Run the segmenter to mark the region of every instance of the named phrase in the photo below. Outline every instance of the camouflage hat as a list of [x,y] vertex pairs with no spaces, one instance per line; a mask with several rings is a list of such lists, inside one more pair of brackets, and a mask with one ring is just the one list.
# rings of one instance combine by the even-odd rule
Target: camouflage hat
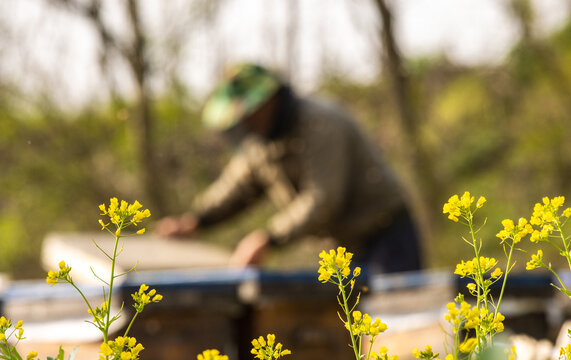
[[219,130],[229,129],[245,117],[251,114],[267,101],[279,88],[281,84],[281,80],[277,75],[258,65],[252,64],[244,64],[231,67],[225,77],[225,81],[218,85],[209,97],[203,109],[202,120],[207,127]]

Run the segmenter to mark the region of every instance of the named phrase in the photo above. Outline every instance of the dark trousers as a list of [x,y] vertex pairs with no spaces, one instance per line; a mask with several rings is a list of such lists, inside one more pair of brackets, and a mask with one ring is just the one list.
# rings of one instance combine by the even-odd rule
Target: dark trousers
[[370,275],[378,273],[390,273],[410,271],[416,271],[421,269],[421,253],[419,237],[414,223],[408,211],[404,210],[395,215],[394,220],[389,226],[376,230],[368,236],[364,242],[365,246],[355,254],[355,265],[360,266]]

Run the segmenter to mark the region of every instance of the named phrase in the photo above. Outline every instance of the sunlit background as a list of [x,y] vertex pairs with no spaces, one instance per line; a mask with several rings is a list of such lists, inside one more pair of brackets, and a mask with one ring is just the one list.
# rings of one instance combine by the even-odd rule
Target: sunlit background
[[[570,190],[571,150],[567,136],[571,121],[571,44],[570,1],[561,0],[412,0],[387,2],[392,20],[390,27],[399,58],[389,60],[382,34],[387,32],[375,1],[254,1],[149,0],[136,2],[93,0],[4,0],[0,5],[0,217],[0,269],[16,278],[44,276],[38,258],[42,239],[52,231],[88,231],[97,229],[97,205],[112,196],[142,200],[152,210],[154,218],[186,210],[194,195],[216,176],[229,153],[227,145],[201,127],[199,116],[201,104],[226,64],[238,61],[256,61],[280,70],[300,93],[334,97],[355,113],[405,181],[424,237],[425,259],[431,268],[449,267],[465,253],[459,238],[463,229],[453,226],[441,214],[442,205],[451,194],[467,191],[488,197],[487,224],[482,233],[490,249],[498,248],[494,235],[502,218],[528,217],[533,205],[543,196],[566,195]],[[273,209],[266,203],[261,210],[247,214],[224,228],[204,234],[204,238],[231,248],[247,229],[262,222]],[[407,89],[404,101],[412,117],[412,126],[406,126],[396,95],[391,61],[402,67]],[[302,243],[282,251],[305,251],[311,257],[315,248]],[[277,257],[268,266],[296,266]]]
[[[98,205],[115,196],[132,202],[136,199],[152,212],[149,231],[160,217],[187,211],[194,196],[214,179],[231,154],[232,147],[200,124],[201,105],[228,63],[255,61],[279,70],[300,94],[332,97],[351,110],[403,181],[422,237],[427,278],[410,277],[423,288],[417,292],[390,292],[391,282],[376,285],[388,307],[379,307],[396,336],[391,339],[391,350],[400,345],[410,357],[411,340],[422,340],[412,331],[424,326],[423,335],[439,336],[442,306],[457,294],[447,294],[456,284],[434,274],[452,274],[455,264],[475,255],[463,240],[468,229],[447,219],[441,208],[451,195],[466,192],[489,199],[476,218],[483,254],[505,259],[497,234],[504,218],[530,217],[534,204],[544,196],[571,196],[571,1],[565,0],[65,0],[1,0],[0,9],[0,310],[27,316],[32,347],[41,343],[36,334],[83,337],[84,347],[98,353],[100,339],[83,335],[84,318],[59,320],[77,309],[59,304],[67,295],[65,287],[48,288],[44,281],[47,268],[42,248],[57,232],[62,240],[58,252],[77,248],[75,241],[86,243],[93,232],[100,231]],[[303,239],[272,252],[263,270],[311,269],[309,277],[301,278],[301,295],[282,285],[262,289],[273,295],[265,309],[236,304],[234,287],[228,294],[194,292],[183,286],[171,288],[170,301],[136,328],[145,341],[149,358],[169,358],[165,350],[186,359],[189,346],[216,346],[222,337],[232,344],[246,323],[249,332],[270,325],[300,340],[299,330],[334,355],[342,356],[310,326],[317,325],[328,331],[339,325],[336,317],[325,317],[320,297],[302,293],[316,282],[317,254],[332,243],[322,239]],[[571,309],[552,295],[550,286],[531,281],[523,291],[515,285],[505,306],[516,331],[523,329],[552,339]],[[221,227],[200,233],[200,239],[229,253],[241,237],[264,224],[274,207],[264,202]],[[214,255],[182,254],[177,244],[159,255],[139,245],[140,263],[191,261],[190,256],[213,262]],[[526,240],[519,243],[514,274],[525,274],[525,263],[538,247]],[[545,251],[553,266],[568,275],[569,268],[558,254]],[[249,345],[248,341],[230,346],[236,354]],[[272,308],[285,297],[290,303]],[[317,348],[307,347],[309,360]],[[307,321],[301,328],[292,319]],[[316,300],[306,308],[303,299]],[[43,296],[55,288],[55,295]],[[76,312],[85,318],[84,308]],[[300,345],[298,359],[304,359]]]

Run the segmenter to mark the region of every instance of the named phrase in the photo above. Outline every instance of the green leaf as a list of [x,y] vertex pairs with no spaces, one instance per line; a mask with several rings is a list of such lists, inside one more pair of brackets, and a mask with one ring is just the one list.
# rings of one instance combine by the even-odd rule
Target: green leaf
[[62,347],[63,346],[60,346],[57,358],[55,359],[60,360],[64,360],[65,353]]

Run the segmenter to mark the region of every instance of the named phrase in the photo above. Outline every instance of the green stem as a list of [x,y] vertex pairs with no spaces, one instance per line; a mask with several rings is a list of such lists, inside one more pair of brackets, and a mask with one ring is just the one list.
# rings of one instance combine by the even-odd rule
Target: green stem
[[511,259],[513,251],[513,243],[511,247],[510,245],[510,251],[508,255],[507,263],[503,281],[502,286],[498,300],[498,301],[495,311],[496,309],[496,317],[499,310],[499,308],[502,300],[505,287],[507,281],[507,277],[510,270]]
[[352,345],[356,358],[356,360],[360,360],[360,353],[356,343],[355,337],[353,333],[350,312],[349,313],[348,299],[345,292],[345,287],[342,282],[342,276],[337,269],[337,277],[339,281],[338,285],[342,296],[343,302],[342,307],[345,313],[349,329]]
[[130,322],[123,336],[126,337],[127,337],[128,334],[135,320],[140,312],[138,311],[137,310]]
[[565,256],[568,263],[569,268],[571,269],[571,258],[569,252],[569,245],[563,233],[563,231],[559,222],[557,222],[557,230],[558,230],[564,246],[565,250]]
[[72,280],[68,282],[77,290],[77,291],[83,299],[94,318],[99,326],[102,326],[99,319],[95,316],[95,312],[94,312],[92,307],[87,299],[81,290],[77,287],[75,283]]
[[[477,244],[476,236],[473,225],[473,214],[469,213],[468,222],[476,257],[477,272],[476,276],[477,282],[477,307],[479,308],[483,300],[485,309],[489,311],[489,306],[488,304],[486,290],[484,287],[484,280],[483,273],[480,262],[479,246]],[[483,349],[484,344],[480,329],[476,327],[477,348],[480,350]]]
[[[112,258],[111,272],[109,284],[108,300],[107,303],[109,311],[107,313],[106,320],[103,332],[104,338],[104,342],[108,342],[108,336],[110,324],[111,303],[112,299],[113,289],[115,274],[115,269],[118,243],[121,236],[116,233],[115,236],[115,241],[113,253]],[[119,232],[122,229],[123,221],[117,227]]]
[[551,267],[552,266],[545,266],[557,279],[559,283],[562,287],[564,291],[564,292],[567,296],[569,292],[565,285],[559,276]]

